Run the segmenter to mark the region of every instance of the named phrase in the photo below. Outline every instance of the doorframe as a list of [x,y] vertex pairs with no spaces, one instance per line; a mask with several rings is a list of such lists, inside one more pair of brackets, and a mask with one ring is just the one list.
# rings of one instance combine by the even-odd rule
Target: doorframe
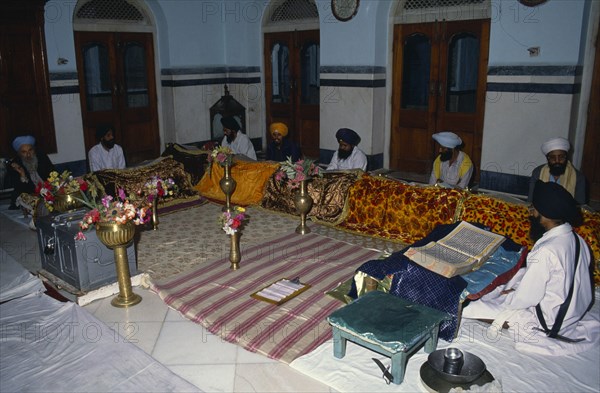
[[[431,22],[437,21],[435,15],[433,16],[427,11],[422,14],[406,16],[399,11],[399,7],[403,6],[405,2],[402,0],[395,0],[395,2],[391,2],[388,15],[387,32],[387,70],[385,79],[386,83],[386,108],[384,122],[384,146],[390,146],[391,142],[392,128],[393,90],[394,58],[393,54],[394,48],[394,36],[395,24],[403,23],[408,23],[408,19],[412,17],[421,20]],[[470,17],[459,20],[491,18],[492,14],[491,4],[491,0],[488,0],[478,5],[471,5]],[[465,16],[459,7],[453,7],[446,13],[447,21],[456,21],[456,16]],[[383,158],[383,168],[390,168],[390,151],[384,151]]]
[[[270,33],[299,31],[310,30],[316,30],[320,32],[320,19],[312,20],[304,20],[300,23],[295,21],[279,22],[274,22],[270,20],[273,14],[282,3],[276,0],[269,0],[262,17],[259,48],[260,52],[261,79],[262,97],[261,102],[263,110],[259,124],[262,130],[261,136],[262,142],[262,147],[265,152],[269,143],[268,126],[266,123],[267,111],[266,83],[268,82],[266,76],[266,64],[264,63],[265,55],[265,50],[264,46],[265,40],[265,34]],[[321,42],[319,45],[319,53],[321,49]],[[318,57],[321,58],[321,52]],[[321,102],[319,99],[319,107]]]
[[[154,81],[156,88],[156,105],[159,139],[159,151],[162,151],[165,144],[165,131],[163,109],[161,74],[161,69],[158,52],[158,39],[156,25],[156,19],[152,11],[144,1],[136,0],[128,0],[129,3],[140,11],[144,16],[147,23],[121,23],[109,21],[104,21],[100,24],[96,23],[85,23],[75,17],[77,12],[88,0],[79,0],[73,9],[72,18],[73,27],[72,31],[73,35],[73,45],[75,42],[75,31],[92,32],[107,32],[148,33],[152,34],[152,42],[154,58]],[[83,114],[81,114],[82,127],[81,131],[83,140],[85,140],[83,125]],[[87,151],[85,151],[85,156],[87,160]],[[75,70],[79,74],[80,70]]]

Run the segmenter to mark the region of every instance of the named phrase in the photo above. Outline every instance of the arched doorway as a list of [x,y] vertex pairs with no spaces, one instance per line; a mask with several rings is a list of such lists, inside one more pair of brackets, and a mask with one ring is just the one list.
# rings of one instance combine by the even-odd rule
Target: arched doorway
[[398,171],[408,178],[427,182],[436,153],[432,134],[442,131],[452,131],[459,135],[464,142],[464,150],[471,158],[476,168],[480,167],[487,71],[490,19],[482,17],[489,14],[490,0],[439,0],[433,8],[428,0],[400,0],[396,9],[394,30],[393,61],[392,110],[390,146],[390,168]]
[[267,128],[273,122],[282,122],[288,125],[290,138],[299,144],[305,157],[319,158],[320,49],[320,45],[318,12],[314,0],[287,0],[272,5],[268,13],[268,18],[264,30],[264,49],[266,124]]
[[80,0],[75,8],[74,17],[74,32],[85,147],[87,152],[96,143],[95,130],[98,124],[112,124],[116,131],[116,140],[123,148],[128,166],[150,159],[156,158],[160,152],[160,140],[158,127],[157,98],[155,78],[154,49],[151,20],[144,8],[133,1],[116,0],[109,2],[98,0]]

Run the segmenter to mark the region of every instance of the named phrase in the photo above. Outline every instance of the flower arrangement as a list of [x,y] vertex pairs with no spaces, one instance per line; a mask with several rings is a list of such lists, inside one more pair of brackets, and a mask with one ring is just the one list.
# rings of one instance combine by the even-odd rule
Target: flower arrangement
[[46,181],[38,183],[35,189],[35,194],[42,196],[49,211],[53,211],[53,206],[57,195],[64,195],[80,191],[83,193],[87,191],[89,187],[88,183],[81,178],[74,178],[69,171],[66,170],[61,174],[53,170]]
[[92,210],[86,213],[79,224],[80,230],[75,237],[76,240],[86,240],[86,236],[82,233],[93,225],[100,222],[112,222],[120,224],[124,224],[131,221],[136,225],[146,224],[151,219],[151,214],[148,214],[151,208],[151,204],[147,201],[137,202],[130,202],[131,198],[128,198],[123,189],[119,189],[117,199],[110,195],[106,195],[102,197],[100,203],[97,203],[95,199],[90,199],[83,192],[84,200],[81,201]]
[[232,212],[224,212],[220,215],[219,220],[222,226],[222,228],[226,233],[228,235],[232,235],[238,231],[245,220],[246,220],[245,209],[241,207],[237,206],[233,208]]
[[210,166],[214,162],[218,162],[222,166],[231,165],[234,153],[233,150],[228,147],[224,146],[218,146],[212,150],[210,154],[207,159]]
[[290,156],[286,161],[282,163],[278,171],[275,176],[275,180],[280,181],[287,179],[287,186],[292,189],[298,188],[301,182],[308,179],[313,176],[322,176],[320,169],[315,163],[315,161],[310,159],[301,159],[293,163]]
[[178,188],[175,182],[172,178],[163,179],[158,176],[152,176],[143,186],[138,192],[137,191],[138,196],[142,196],[147,198],[149,202],[153,202],[157,198],[161,198],[174,195]]

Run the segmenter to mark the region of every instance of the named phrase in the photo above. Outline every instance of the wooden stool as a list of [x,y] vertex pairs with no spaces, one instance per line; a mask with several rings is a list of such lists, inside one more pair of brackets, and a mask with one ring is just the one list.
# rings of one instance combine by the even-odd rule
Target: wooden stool
[[333,312],[327,319],[333,328],[334,354],[335,358],[344,358],[347,340],[354,342],[383,355],[391,357],[391,372],[394,384],[400,384],[403,380],[408,357],[418,350],[421,344],[425,343],[425,352],[430,353],[436,350],[440,322],[452,318],[449,314],[421,305],[416,304],[392,295],[378,291],[367,293],[351,303]]

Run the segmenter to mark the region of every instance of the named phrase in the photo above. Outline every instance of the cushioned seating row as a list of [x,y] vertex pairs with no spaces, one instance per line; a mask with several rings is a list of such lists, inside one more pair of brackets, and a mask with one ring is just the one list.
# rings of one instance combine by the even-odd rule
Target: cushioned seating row
[[[365,174],[360,176],[345,174],[328,174],[323,178],[314,178],[309,185],[308,190],[314,202],[309,218],[348,231],[402,242],[410,244],[423,238],[439,224],[449,224],[461,220],[483,224],[495,232],[511,239],[517,243],[531,248],[533,244],[529,237],[529,213],[527,204],[511,202],[485,194],[474,194],[464,190],[406,184],[393,179]],[[244,162],[232,166],[232,175],[239,184],[231,199],[233,203],[243,205],[259,205],[268,209],[295,215],[292,192],[274,178],[278,164],[270,162]],[[600,213],[583,210],[583,224],[575,229],[587,242],[591,248],[596,264],[594,275],[596,285],[600,285]],[[218,184],[224,172],[218,165],[213,165],[210,174],[206,173],[196,188],[206,197],[220,201],[226,200]]]

